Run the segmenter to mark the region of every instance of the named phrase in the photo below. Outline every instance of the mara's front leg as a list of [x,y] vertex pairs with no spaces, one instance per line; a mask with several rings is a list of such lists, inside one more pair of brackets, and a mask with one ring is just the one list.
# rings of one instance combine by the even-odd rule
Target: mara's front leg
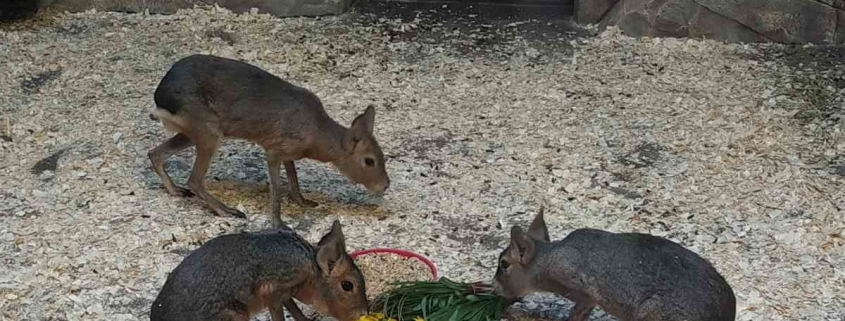
[[281,203],[280,188],[281,183],[280,172],[282,161],[280,156],[270,153],[266,153],[266,158],[268,169],[270,184],[271,203],[270,214],[272,223],[274,227],[280,227],[285,225],[284,221],[282,221],[280,214]]
[[294,202],[301,206],[306,207],[316,207],[318,203],[304,198],[301,193],[299,185],[295,166],[294,161],[290,160],[285,160],[284,163],[288,180],[289,186],[289,195]]

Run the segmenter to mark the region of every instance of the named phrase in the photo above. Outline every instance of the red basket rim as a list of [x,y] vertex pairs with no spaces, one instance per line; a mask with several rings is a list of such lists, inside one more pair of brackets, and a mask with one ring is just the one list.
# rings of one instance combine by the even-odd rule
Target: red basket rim
[[391,248],[371,248],[369,249],[364,249],[351,252],[349,255],[354,259],[359,256],[371,253],[390,253],[398,255],[407,258],[413,258],[417,259],[421,261],[427,265],[432,275],[433,280],[438,280],[438,272],[435,263],[428,258],[420,254],[410,251],[401,249]]

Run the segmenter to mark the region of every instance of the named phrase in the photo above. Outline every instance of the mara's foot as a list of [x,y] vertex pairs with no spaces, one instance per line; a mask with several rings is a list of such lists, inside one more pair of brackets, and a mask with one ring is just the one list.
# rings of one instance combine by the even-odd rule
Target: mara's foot
[[293,202],[303,207],[311,208],[315,207],[319,205],[318,203],[304,198],[301,194],[297,194],[299,195],[291,195],[291,200],[292,198]]
[[178,187],[178,186],[171,189],[169,189],[168,192],[171,195],[177,197],[191,197],[195,195],[193,192],[186,188]]

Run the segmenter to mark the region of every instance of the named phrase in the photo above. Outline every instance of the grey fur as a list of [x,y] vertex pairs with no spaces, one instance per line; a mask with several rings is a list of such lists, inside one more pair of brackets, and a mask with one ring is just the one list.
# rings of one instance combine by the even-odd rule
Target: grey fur
[[584,228],[575,230],[562,240],[551,242],[540,239],[537,235],[548,235],[541,214],[532,223],[532,230],[525,234],[519,226],[512,229],[510,245],[500,254],[498,267],[494,280],[494,287],[499,294],[511,299],[535,292],[549,292],[562,295],[576,303],[569,316],[569,321],[583,321],[588,319],[591,310],[597,306],[624,321],[731,321],[735,319],[736,309],[735,296],[729,284],[706,259],[680,245],[662,237],[638,233],[615,233],[594,229]]
[[[366,287],[361,273],[346,253],[339,223],[335,222],[331,232],[327,234],[316,248],[287,227],[281,227],[250,233],[228,234],[210,240],[187,256],[170,274],[151,308],[150,321],[201,321],[216,320],[247,321],[251,315],[269,307],[273,321],[283,321],[283,309],[287,308],[296,321],[309,321],[291,299],[295,298],[305,303],[314,303],[321,313],[329,314],[342,321],[350,321],[367,312]],[[332,244],[339,253],[330,253],[333,266],[327,271],[319,267],[318,253],[328,244]],[[355,283],[352,291],[344,291],[339,284],[344,281]]]

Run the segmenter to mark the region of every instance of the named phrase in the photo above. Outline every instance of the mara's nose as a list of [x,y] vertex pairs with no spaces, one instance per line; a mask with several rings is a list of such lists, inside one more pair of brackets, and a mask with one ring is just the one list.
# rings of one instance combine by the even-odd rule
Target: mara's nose
[[493,289],[495,294],[499,295],[503,295],[503,292],[501,286],[498,282],[494,280],[493,285]]
[[351,320],[349,321],[356,321],[361,319],[361,317],[368,315],[369,315],[369,313],[368,309],[364,309],[355,314],[356,316]]
[[385,181],[379,184],[367,185],[366,187],[371,193],[378,194],[383,194],[387,190],[390,185],[390,181],[389,180],[385,180]]

